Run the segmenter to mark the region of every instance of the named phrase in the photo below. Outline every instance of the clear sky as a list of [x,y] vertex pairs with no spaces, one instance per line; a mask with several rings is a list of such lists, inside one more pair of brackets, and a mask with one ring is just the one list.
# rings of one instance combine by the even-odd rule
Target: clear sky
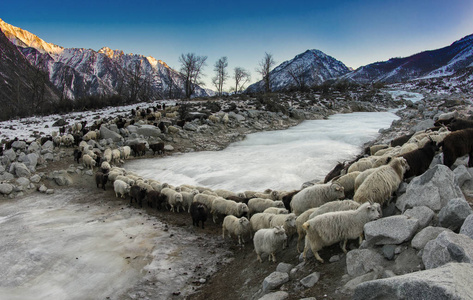
[[473,0],[371,0],[339,1],[335,0],[289,1],[267,0],[262,1],[188,0],[141,1],[123,0],[108,1],[92,0],[71,1],[65,0],[4,0],[0,8],[0,16],[5,22],[29,31],[46,41],[65,47],[89,48],[97,50],[105,46],[162,60],[175,69],[179,69],[178,57],[183,53],[191,52],[208,56],[207,65],[204,70],[206,87],[211,88],[211,79],[214,75],[213,65],[222,56],[228,56],[230,72],[237,66],[243,67],[252,73],[252,83],[261,79],[255,71],[265,52],[272,53],[277,65],[308,49],[317,49],[341,61],[349,67],[355,68],[378,61],[383,61],[393,57],[405,57],[422,51],[444,47],[465,36],[473,33]]

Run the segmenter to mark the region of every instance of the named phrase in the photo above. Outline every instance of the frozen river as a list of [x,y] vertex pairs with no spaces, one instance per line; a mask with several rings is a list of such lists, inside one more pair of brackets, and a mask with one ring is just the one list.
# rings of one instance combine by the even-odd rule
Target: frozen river
[[206,186],[215,189],[221,188],[236,191],[253,190],[262,191],[268,188],[279,190],[299,189],[303,182],[315,179],[323,179],[338,161],[350,160],[359,153],[363,144],[377,137],[380,128],[388,128],[394,120],[399,118],[391,112],[362,112],[356,113],[334,115],[325,120],[305,121],[299,125],[286,130],[256,133],[248,135],[243,141],[234,143],[222,151],[208,151],[182,154],[163,158],[145,159],[130,161],[125,164],[125,169],[133,171],[146,178],[151,178],[174,185],[186,184]]

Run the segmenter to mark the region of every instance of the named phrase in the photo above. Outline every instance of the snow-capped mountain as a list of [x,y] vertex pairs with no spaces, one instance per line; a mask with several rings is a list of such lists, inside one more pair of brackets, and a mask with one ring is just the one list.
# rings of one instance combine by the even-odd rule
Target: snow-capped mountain
[[[121,95],[132,101],[143,100],[143,101],[163,98],[178,97],[183,94],[181,80],[178,72],[172,69],[163,62],[150,56],[146,57],[138,54],[126,54],[120,50],[115,50],[105,47],[97,51],[91,49],[77,48],[65,48],[46,42],[30,32],[8,24],[0,19],[0,28],[12,43],[17,46],[32,65],[41,67],[48,71],[50,80],[62,93],[64,97],[75,99],[92,95],[101,96]],[[207,96],[208,92],[202,88],[196,87],[195,96]]]
[[[350,72],[350,69],[341,62],[332,57],[327,55],[321,51],[314,49],[312,50],[308,50],[296,56],[292,59],[282,63],[270,72],[271,84],[271,89],[274,91],[279,91],[288,89],[294,87],[300,87],[301,85],[310,86],[316,84],[320,84],[329,79],[336,78]],[[260,81],[251,85],[247,89],[247,91],[252,92],[261,91],[264,89],[264,85],[263,81]]]
[[453,43],[449,46],[439,49],[426,51],[404,58],[393,58],[384,62],[378,62],[361,67],[353,72],[342,77],[353,80],[360,83],[382,82],[389,83],[403,82],[415,79],[426,79],[450,76],[469,67],[473,67],[473,35],[469,35]]

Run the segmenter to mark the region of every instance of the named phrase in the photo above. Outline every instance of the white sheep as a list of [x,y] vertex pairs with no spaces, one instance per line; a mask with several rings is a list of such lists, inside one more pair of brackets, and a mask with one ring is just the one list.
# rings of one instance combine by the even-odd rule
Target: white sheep
[[333,183],[321,184],[317,184],[306,188],[302,190],[294,196],[290,204],[292,212],[298,215],[311,208],[320,206],[328,202],[344,198],[344,190],[342,186],[335,182]]
[[363,183],[363,181],[377,169],[379,168],[379,167],[377,168],[373,168],[362,171],[355,179],[354,188],[354,192],[356,192],[361,184]]
[[102,172],[107,173],[109,173],[111,168],[110,164],[106,161],[102,162],[100,169],[101,167],[102,171]]
[[229,236],[234,235],[238,237],[238,244],[240,245],[245,243],[244,236],[251,236],[251,228],[250,223],[246,217],[238,218],[232,215],[228,215],[223,219],[222,230],[222,235],[224,240],[226,232]]
[[88,141],[92,139],[95,140],[97,140],[97,132],[92,130],[88,132],[83,136],[83,140],[86,141]]
[[266,209],[270,207],[285,208],[284,203],[281,201],[274,201],[269,199],[257,198],[253,198],[248,201],[249,214],[252,215],[255,213],[262,212]]
[[246,198],[246,196],[243,192],[237,193],[231,191],[220,189],[214,190],[214,192],[219,196],[225,198],[233,197],[237,198]]
[[256,232],[253,239],[255,251],[256,252],[258,261],[262,262],[261,254],[269,254],[269,261],[276,262],[275,252],[282,248],[284,243],[287,238],[283,226],[276,226],[278,227],[261,229]]
[[178,133],[181,130],[176,127],[171,125],[167,127],[169,133],[172,134]]
[[[120,180],[125,182],[129,185],[131,186],[135,185],[135,181],[136,182],[134,179],[130,178],[132,176],[128,175],[123,175],[119,174],[121,175],[116,176],[114,180]],[[110,171],[110,173],[112,172],[114,171]]]
[[61,137],[61,142],[64,146],[68,147],[73,145],[74,141],[74,137],[70,134],[68,134]]
[[79,146],[78,146],[80,151],[83,152],[86,150],[84,149],[89,149],[90,145],[85,141],[81,141],[79,144]]
[[82,124],[80,123],[74,123],[71,127],[71,129],[73,133],[77,133],[81,131],[82,127]]
[[271,207],[264,210],[263,213],[278,214],[288,214],[289,212],[288,210],[284,208]]
[[248,213],[248,208],[246,204],[242,203],[238,203],[234,201],[225,199],[221,197],[217,197],[211,204],[211,209],[210,213],[212,213],[214,224],[218,215],[233,215],[237,217],[240,217]]
[[86,154],[81,158],[83,159],[83,163],[85,167],[89,167],[90,169],[94,169],[93,168],[96,164],[96,162],[90,155]]
[[214,115],[210,115],[208,118],[208,120],[209,120],[216,124],[217,123],[221,120],[220,119],[218,116]]
[[183,201],[182,195],[178,192],[173,189],[169,188],[163,188],[160,193],[166,197],[167,204],[169,204],[171,208],[170,209],[173,213],[175,210],[179,213],[179,208],[182,207]]
[[104,151],[103,155],[103,159],[108,162],[110,163],[112,160],[112,150],[110,148],[106,148]]
[[374,145],[370,147],[369,146],[370,151],[370,155],[374,155],[377,151],[388,148],[389,146],[386,144],[376,144],[378,145]]
[[124,196],[130,192],[130,187],[126,182],[119,180],[115,180],[114,183],[114,190],[117,198],[120,194],[121,199],[126,197]]
[[151,181],[153,182],[150,182],[150,184],[153,188],[155,191],[160,192],[161,192],[162,189],[168,187],[168,184],[166,183],[160,183],[155,181]]
[[380,217],[380,205],[377,203],[371,204],[367,202],[363,204],[354,210],[331,212],[320,215],[313,218],[304,223],[302,227],[306,232],[306,238],[307,242],[303,254],[305,260],[309,245],[315,257],[319,262],[324,263],[323,259],[319,256],[318,251],[324,247],[343,241],[342,249],[346,254],[346,244],[348,239],[354,239],[358,237],[361,244],[364,224],[377,219]]
[[124,146],[120,148],[121,158],[125,159],[124,160],[128,159],[131,153],[131,148],[128,146]]
[[277,200],[279,199],[279,195],[277,191],[271,191],[268,193],[262,193],[256,192],[254,195],[255,198],[261,198],[266,199]]
[[250,219],[250,222],[253,232],[259,231],[257,230],[265,228],[270,228],[271,219],[275,216],[275,214],[265,213],[257,213],[253,215],[252,215]]
[[226,112],[222,118],[222,122],[225,126],[227,125],[229,121],[229,117],[227,113]]
[[351,164],[347,171],[347,173],[350,173],[355,171],[359,171],[361,172],[367,169],[369,169],[373,167],[373,163],[375,162],[377,158],[372,156],[370,157],[362,158],[355,162],[356,163]]
[[193,190],[189,192],[185,191],[181,191],[181,193],[183,200],[183,206],[184,210],[187,210],[190,214],[190,207],[192,203],[195,196],[195,195],[199,194],[198,190],[194,190],[196,189]]
[[219,196],[218,194],[211,190],[204,190],[200,193],[207,195],[208,195],[217,196],[215,197]]
[[[300,243],[305,237],[305,231],[302,227],[303,224],[308,220],[309,220],[310,216],[315,210],[319,209],[319,207],[315,207],[307,210],[300,214],[296,219],[296,228],[298,235],[297,248],[298,252],[302,252],[300,249]],[[332,202],[327,202],[329,203],[323,204],[325,205]]]
[[344,189],[345,197],[349,197],[351,198],[354,192],[355,188],[355,181],[357,177],[361,172],[359,171],[355,171],[341,176],[332,182],[336,182],[341,185]]
[[[279,214],[274,216],[270,221],[270,227],[282,226],[284,228],[286,235],[288,239],[296,232],[296,226],[295,219],[296,221],[296,216],[293,212],[289,214]],[[288,242],[287,239],[283,246],[283,248],[287,247],[288,246]]]
[[394,158],[388,165],[379,167],[371,174],[366,178],[356,191],[353,200],[360,203],[368,202],[373,202],[383,204],[385,201],[390,199],[392,193],[397,190],[404,177],[404,174],[409,167],[407,161],[403,158]]
[[120,158],[121,154],[119,150],[118,149],[114,149],[113,151],[112,149],[112,160],[115,164],[119,163]]

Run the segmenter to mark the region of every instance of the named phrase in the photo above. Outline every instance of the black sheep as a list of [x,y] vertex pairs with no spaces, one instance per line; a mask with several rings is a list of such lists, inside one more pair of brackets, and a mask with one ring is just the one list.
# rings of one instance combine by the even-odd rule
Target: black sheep
[[74,154],[73,152],[74,159],[78,164],[79,162],[79,161],[82,156],[82,151],[81,151],[78,149],[74,149]]
[[176,125],[182,127],[183,128],[186,122],[186,120],[178,120],[176,123]]
[[145,155],[146,151],[146,145],[143,143],[138,143],[140,144],[136,144],[130,145],[130,147],[134,152],[134,157],[138,156]]
[[342,163],[338,162],[336,166],[327,174],[324,180],[324,183],[326,183],[333,179],[333,178],[338,176],[342,173],[341,172],[345,167],[345,163]]
[[153,207],[153,205],[156,205],[156,209],[159,210],[162,204],[162,198],[160,197],[160,193],[157,191],[148,191],[147,196],[148,207]]
[[282,197],[282,200],[286,209],[290,212],[291,212],[291,209],[290,204],[294,195],[298,193],[301,190],[296,190],[294,191],[289,193]]
[[104,174],[103,172],[98,171],[95,175],[95,179],[97,187],[98,189],[100,184],[101,185],[102,185],[103,190],[106,190],[105,186],[108,181],[108,174]]
[[392,140],[390,144],[391,146],[392,147],[401,146],[405,144],[414,134],[414,133],[410,134],[409,134],[401,136]]
[[146,189],[142,189],[141,187],[137,185],[133,185],[130,189],[130,205],[132,204],[133,200],[133,199],[138,203],[141,208],[142,206],[142,202],[145,197],[146,197],[147,191]]
[[469,128],[473,128],[473,121],[462,119],[458,119],[454,118],[447,126],[447,128],[451,131],[456,131]]
[[153,152],[153,154],[154,156],[157,151],[159,155],[164,153],[164,143],[162,142],[157,142],[159,143],[151,144],[150,143],[149,147]]
[[443,162],[447,167],[451,167],[455,162],[457,158],[465,155],[469,153],[469,158],[468,167],[473,167],[473,162],[472,158],[473,154],[473,129],[463,129],[451,133],[445,137],[443,141],[439,143],[439,147],[441,147],[443,152]]
[[404,173],[404,178],[408,178],[414,176],[418,176],[424,173],[429,167],[434,157],[436,152],[438,149],[437,145],[435,141],[431,140],[430,142],[426,143],[423,147],[409,152],[402,155],[403,158],[405,158],[410,168]]
[[231,196],[231,195],[226,197],[227,200],[231,200],[236,202],[239,203],[243,203],[248,205],[248,203],[250,199],[251,198],[246,198],[235,196]]
[[193,202],[190,208],[190,212],[194,226],[199,226],[199,222],[202,222],[202,229],[204,229],[204,223],[207,219],[208,215],[208,209],[206,205],[199,202]]

